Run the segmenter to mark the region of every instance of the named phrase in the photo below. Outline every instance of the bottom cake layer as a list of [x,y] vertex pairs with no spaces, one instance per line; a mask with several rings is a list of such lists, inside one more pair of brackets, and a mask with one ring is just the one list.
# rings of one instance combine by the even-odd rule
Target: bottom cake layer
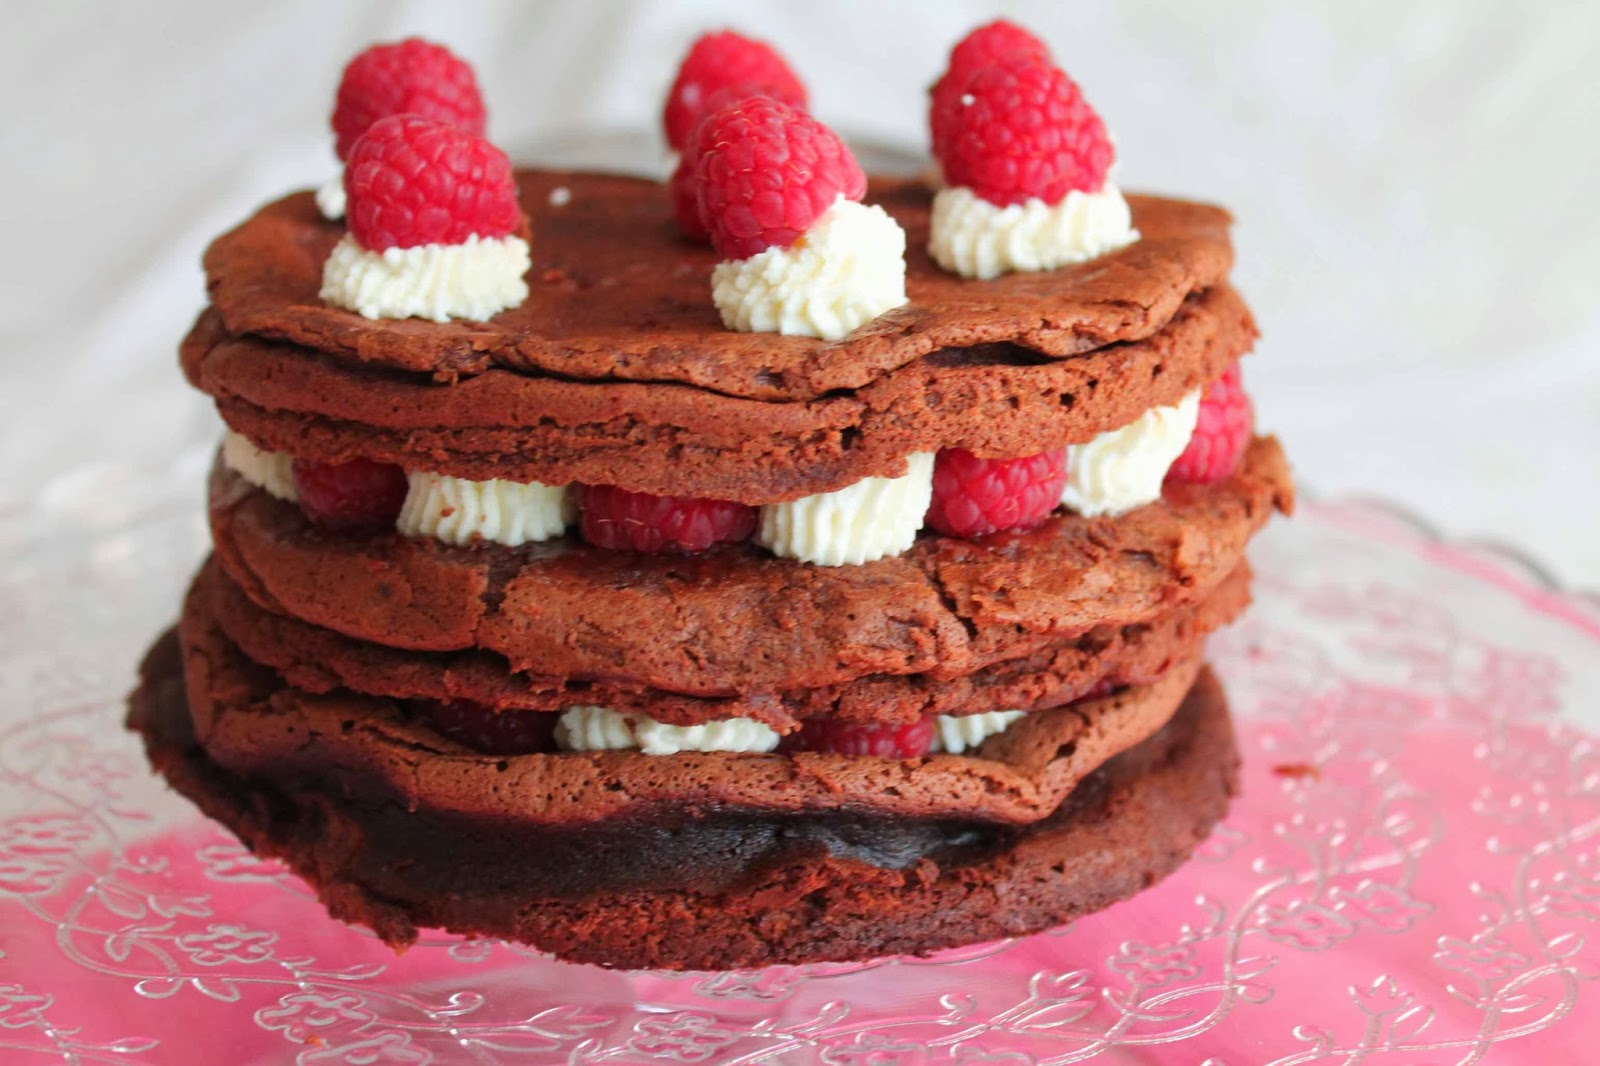
[[178,642],[170,633],[151,650],[131,702],[129,725],[143,735],[150,760],[169,782],[259,854],[281,858],[314,887],[334,917],[370,927],[397,950],[413,942],[420,926],[521,941],[574,961],[633,968],[714,969],[912,954],[1048,929],[1132,895],[1178,867],[1224,812],[1236,785],[1238,760],[1223,692],[1209,669],[1201,673],[1176,715],[1154,735],[1113,757],[1081,782],[1054,813],[1028,826],[831,813],[759,817],[708,810],[686,811],[674,821],[625,821],[558,834],[546,827],[462,825],[449,816],[247,779],[216,765],[195,741]]

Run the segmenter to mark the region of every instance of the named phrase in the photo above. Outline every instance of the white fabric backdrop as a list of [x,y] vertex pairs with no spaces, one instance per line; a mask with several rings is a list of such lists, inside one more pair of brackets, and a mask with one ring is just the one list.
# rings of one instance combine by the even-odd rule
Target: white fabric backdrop
[[661,93],[686,42],[700,29],[730,24],[780,45],[813,88],[815,112],[851,136],[920,147],[923,93],[953,40],[975,23],[1003,12],[1041,31],[1119,137],[1124,186],[1220,200],[1238,214],[1239,283],[1258,311],[1266,336],[1245,370],[1263,424],[1284,437],[1303,483],[1318,494],[1373,493],[1402,503],[1455,535],[1495,537],[1524,547],[1567,581],[1600,588],[1600,64],[1600,4],[1475,2],[1025,3],[700,2],[241,4],[172,0],[161,3],[12,3],[0,51],[0,217],[6,252],[0,256],[0,513],[138,500],[141,477],[194,480],[217,423],[176,372],[173,347],[203,299],[198,257],[207,239],[269,197],[323,180],[334,168],[325,120],[341,64],[366,43],[418,32],[444,41],[476,64],[491,108],[491,133],[512,151],[576,129],[654,128]]

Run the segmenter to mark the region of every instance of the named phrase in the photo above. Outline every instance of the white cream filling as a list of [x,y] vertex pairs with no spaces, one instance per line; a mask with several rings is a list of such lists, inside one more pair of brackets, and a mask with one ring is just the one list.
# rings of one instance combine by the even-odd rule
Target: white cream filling
[[519,305],[528,297],[528,287],[524,276],[531,263],[528,243],[520,237],[480,238],[475,235],[460,245],[433,244],[375,252],[365,249],[348,233],[334,248],[324,265],[320,298],[326,302],[356,312],[369,319],[418,317],[442,323],[454,319],[486,320],[502,310]]
[[935,722],[935,735],[931,751],[959,754],[978,747],[989,737],[1003,732],[1014,722],[1025,716],[1026,712],[1018,710],[995,711],[963,716],[938,715]]
[[[692,726],[671,726],[639,714],[625,714],[597,706],[572,706],[561,713],[554,732],[557,748],[566,751],[613,751],[636,750],[648,755],[667,755],[683,752],[767,753],[776,749],[781,738],[775,730],[753,719],[733,718]],[[977,748],[989,737],[1003,732],[1027,712],[1012,710],[961,716],[937,715],[931,751],[958,754]]]
[[907,456],[908,472],[899,478],[867,478],[833,492],[818,494],[790,502],[762,505],[755,540],[778,556],[828,566],[860,564],[900,553],[911,547],[931,500],[934,453],[926,452]]
[[280,499],[293,502],[298,499],[292,472],[293,457],[286,453],[262,449],[240,433],[228,429],[224,434],[221,452],[224,465],[246,481]]
[[1134,421],[1118,429],[1103,433],[1087,443],[1068,447],[1068,478],[1061,497],[1063,504],[1085,516],[1117,515],[1159,499],[1168,469],[1186,447],[1196,425],[1201,392],[1197,389],[1184,396],[1178,404],[1151,408]]
[[337,221],[344,218],[347,206],[347,199],[342,172],[326,182],[316,190],[315,197],[316,204],[321,214],[329,221]]
[[576,508],[567,487],[502,480],[473,481],[430,472],[408,471],[409,488],[395,527],[403,536],[430,536],[450,544],[463,546],[479,540],[515,547],[560,536],[576,518]]
[[712,270],[712,297],[727,329],[749,332],[768,332],[837,340],[887,311],[905,304],[905,234],[882,208],[849,201],[841,196],[794,245],[787,248],[770,248],[746,259],[722,261]]
[[967,278],[990,279],[1012,271],[1040,271],[1089,260],[1137,241],[1139,235],[1132,225],[1130,208],[1117,187],[1108,181],[1097,193],[1071,191],[1055,206],[1033,197],[1022,204],[1000,207],[981,199],[969,187],[946,187],[937,192],[933,201],[929,248],[930,255],[943,269]]
[[667,725],[643,715],[626,715],[604,708],[592,706],[574,706],[562,712],[555,729],[555,741],[559,749],[569,751],[636,750],[649,755],[665,755],[688,751],[701,752],[771,752],[777,747],[781,737],[769,726],[751,719],[735,718],[691,726]]

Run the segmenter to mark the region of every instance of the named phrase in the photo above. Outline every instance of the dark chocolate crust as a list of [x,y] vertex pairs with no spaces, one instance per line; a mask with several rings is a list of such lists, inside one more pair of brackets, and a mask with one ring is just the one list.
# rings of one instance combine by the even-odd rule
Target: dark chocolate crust
[[875,819],[846,811],[762,819],[713,809],[667,812],[639,822],[617,821],[572,835],[532,822],[476,819],[337,790],[308,790],[286,780],[251,779],[218,766],[196,741],[177,642],[170,633],[150,652],[131,702],[129,726],[143,734],[150,760],[169,782],[260,854],[281,858],[311,883],[334,917],[373,928],[388,943],[402,949],[425,927],[519,940],[572,960],[619,967],[724,968],[909,954],[1033,932],[1066,922],[1142,890],[1180,865],[1223,814],[1237,781],[1237,754],[1222,692],[1210,672],[1203,672],[1168,725],[1091,773],[1049,817],[1019,830],[953,820]]
[[475,649],[451,653],[405,651],[357,640],[260,608],[211,561],[202,569],[191,595],[204,597],[222,632],[252,660],[271,667],[293,687],[318,695],[339,689],[399,699],[465,700],[499,709],[558,711],[574,705],[596,705],[677,725],[692,725],[736,717],[757,720],[784,734],[795,730],[803,719],[826,718],[858,722],[907,723],[929,714],[965,715],[1001,709],[1037,710],[1074,701],[1100,685],[1148,684],[1177,661],[1195,658],[1206,634],[1233,619],[1249,602],[1249,571],[1246,563],[1200,602],[1176,609],[1151,622],[1125,626],[1103,626],[1066,640],[1020,633],[1012,646],[994,649],[1001,658],[965,676],[939,679],[924,675],[879,675],[819,688],[743,693],[717,699],[686,696],[608,679],[584,681],[562,676],[512,671],[502,655]]
[[748,544],[682,557],[603,551],[566,539],[514,549],[489,544],[463,548],[390,534],[362,538],[321,534],[291,505],[275,499],[220,467],[212,473],[211,522],[217,557],[229,577],[263,608],[371,643],[412,650],[457,651],[476,647],[502,655],[514,671],[619,683],[712,698],[843,684],[873,675],[925,674],[938,681],[966,675],[1005,656],[1023,634],[1066,640],[1102,626],[1140,625],[1204,597],[1239,567],[1248,538],[1278,509],[1293,505],[1289,474],[1276,440],[1258,438],[1232,477],[1211,485],[1169,485],[1162,500],[1113,519],[1057,514],[1036,530],[969,541],[924,535],[907,554],[858,566],[822,567],[776,558]]
[[[716,253],[677,238],[665,185],[640,179],[596,174],[525,170],[518,173],[521,202],[533,228],[529,300],[484,322],[370,321],[319,300],[323,262],[345,228],[322,218],[308,191],[277,201],[214,242],[204,258],[211,300],[229,332],[285,340],[357,362],[455,379],[496,365],[586,380],[674,382],[760,400],[811,400],[838,389],[854,389],[938,349],[1008,343],[1056,358],[1151,335],[1164,326],[1187,296],[1221,282],[1231,266],[1230,217],[1218,207],[1143,196],[1128,197],[1141,240],[1092,262],[1048,272],[1011,274],[988,282],[965,280],[938,270],[926,255],[931,192],[919,181],[873,181],[866,199],[887,209],[906,230],[908,303],[836,342],[725,330],[710,299],[709,279]],[[549,193],[562,186],[571,193],[565,206],[552,206]]]
[[447,386],[417,375],[357,366],[311,349],[227,334],[216,311],[204,312],[180,350],[190,382],[213,397],[228,424],[263,447],[323,461],[342,462],[359,457],[471,479],[603,484],[662,495],[684,495],[759,504],[836,490],[867,476],[900,476],[910,453],[957,446],[986,457],[1012,458],[1094,438],[1210,383],[1250,347],[1256,333],[1249,311],[1233,289],[1220,285],[1183,301],[1171,321],[1149,337],[1054,361],[1009,344],[942,350],[908,363],[864,386],[801,402],[780,403],[734,397],[684,385],[580,381],[495,368]]
[[685,752],[660,757],[622,750],[497,756],[478,752],[444,736],[413,715],[407,702],[337,691],[319,695],[298,690],[244,656],[222,633],[204,596],[190,596],[179,623],[195,735],[213,761],[235,773],[312,788],[329,786],[389,796],[409,810],[438,809],[484,818],[550,826],[592,826],[689,808],[792,814],[842,810],[919,818],[957,817],[970,821],[1023,823],[1045,817],[1082,778],[1114,755],[1159,730],[1181,701],[1199,667],[1199,656],[1173,663],[1160,678],[1104,696],[1031,713],[966,755],[935,754],[906,760],[816,752],[785,754]]

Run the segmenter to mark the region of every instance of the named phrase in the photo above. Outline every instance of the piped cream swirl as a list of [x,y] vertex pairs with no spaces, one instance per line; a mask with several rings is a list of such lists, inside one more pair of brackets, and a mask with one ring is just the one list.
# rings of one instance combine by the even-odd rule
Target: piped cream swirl
[[369,319],[423,318],[442,323],[454,319],[485,320],[501,311],[521,304],[529,294],[524,276],[531,263],[528,243],[520,237],[482,238],[475,235],[462,244],[431,244],[408,248],[390,248],[380,252],[368,251],[348,233],[334,248],[325,263],[320,298],[326,302],[356,312]]
[[662,723],[643,715],[625,715],[609,709],[595,706],[575,706],[563,711],[554,730],[557,747],[567,751],[636,750],[648,755],[668,755],[686,751],[705,752],[769,752],[777,748],[780,735],[763,723],[751,719],[733,718],[690,726],[676,726]]
[[1188,444],[1198,418],[1200,390],[1185,395],[1177,405],[1154,407],[1123,427],[1100,434],[1089,443],[1068,447],[1068,479],[1061,496],[1064,504],[1084,516],[1118,515],[1158,499],[1168,470]]
[[412,471],[407,474],[410,486],[395,528],[404,535],[433,537],[450,544],[465,545],[481,540],[513,547],[559,537],[576,518],[576,508],[566,487],[502,480],[473,481],[430,472]]
[[967,278],[991,279],[1012,271],[1041,271],[1090,260],[1135,242],[1140,234],[1133,228],[1130,208],[1117,187],[1108,182],[1097,192],[1070,191],[1058,204],[1050,205],[1037,198],[1003,208],[984,200],[967,187],[946,187],[937,192],[932,203],[929,254],[943,269]]
[[755,540],[777,555],[825,566],[860,564],[907,551],[915,540],[931,499],[934,452],[922,452],[907,456],[908,472],[899,478],[868,477],[834,492],[811,495],[794,501],[762,506]]
[[287,453],[262,449],[242,434],[229,429],[224,435],[221,452],[224,465],[246,481],[283,500],[295,502],[298,498],[292,471],[293,457]]

